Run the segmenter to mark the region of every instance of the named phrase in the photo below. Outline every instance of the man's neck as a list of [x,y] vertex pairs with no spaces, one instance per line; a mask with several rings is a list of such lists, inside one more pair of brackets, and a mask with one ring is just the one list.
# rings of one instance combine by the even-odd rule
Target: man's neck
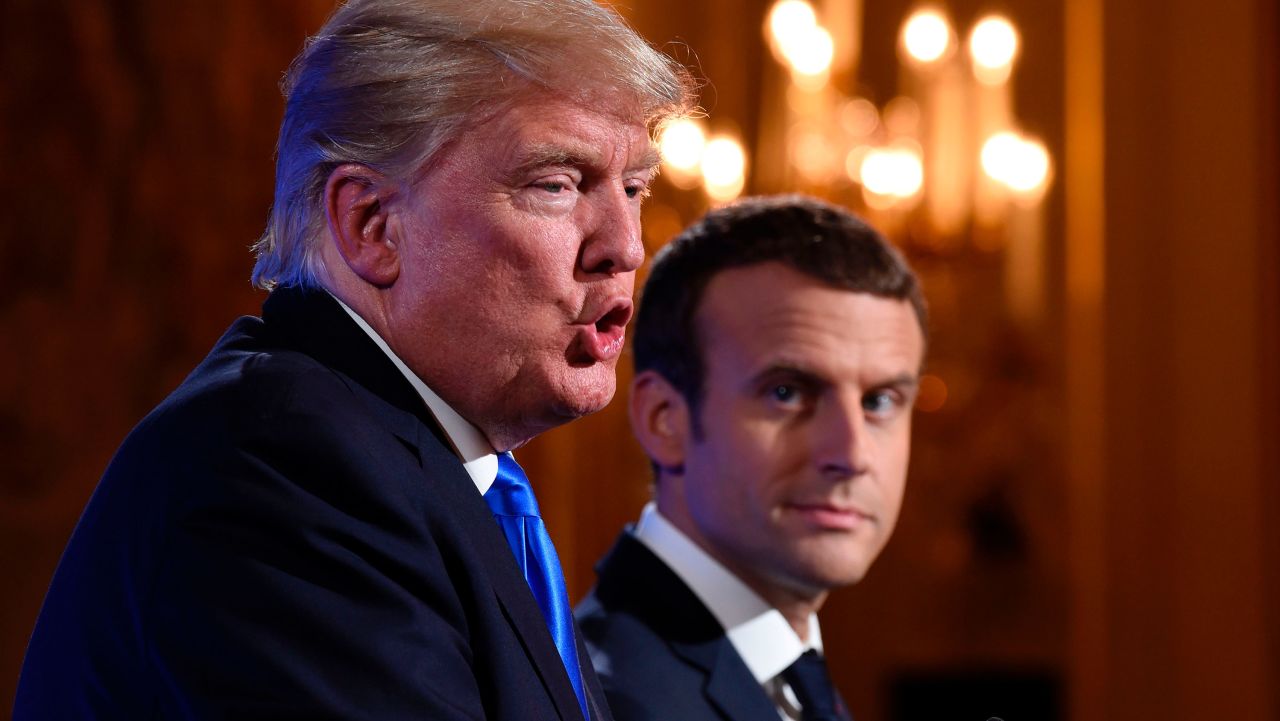
[[820,609],[828,594],[826,590],[794,589],[760,575],[754,567],[746,567],[725,554],[719,552],[714,545],[708,541],[688,515],[669,511],[658,498],[657,509],[667,521],[712,558],[758,595],[767,603],[780,612],[802,641],[807,641],[810,617]]
[[745,575],[733,566],[717,556],[711,551],[703,547],[707,551],[768,603],[780,612],[802,641],[809,642],[810,617],[819,611],[827,596],[827,591],[822,591],[814,595],[795,593],[774,585],[763,582],[752,576]]
[[[654,503],[644,509],[639,522],[630,532],[676,574],[713,615],[754,676],[762,683],[774,678],[808,648],[822,649],[821,632],[815,615],[809,615],[800,629],[768,600],[741,579],[735,571],[725,566],[665,517]],[[792,605],[793,613],[800,607]]]
[[407,367],[372,326],[358,313],[337,296],[330,293],[339,305],[387,356],[422,398],[429,411],[441,427],[447,439],[481,494],[486,491],[496,475],[496,460],[494,450],[483,433],[459,414]]

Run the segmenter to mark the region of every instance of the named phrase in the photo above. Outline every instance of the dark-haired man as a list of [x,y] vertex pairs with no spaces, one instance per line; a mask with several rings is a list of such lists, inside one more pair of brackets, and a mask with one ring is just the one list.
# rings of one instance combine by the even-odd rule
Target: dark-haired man
[[891,535],[902,498],[909,454],[911,410],[925,345],[925,310],[917,280],[902,258],[873,230],[842,209],[808,198],[751,199],[713,211],[674,240],[655,260],[643,293],[634,340],[636,372],[629,411],[634,432],[655,467],[656,498],[598,567],[599,583],[576,613],[616,717],[621,721],[652,719],[759,721],[831,721],[850,718],[827,675],[816,613],[830,590],[859,581]]

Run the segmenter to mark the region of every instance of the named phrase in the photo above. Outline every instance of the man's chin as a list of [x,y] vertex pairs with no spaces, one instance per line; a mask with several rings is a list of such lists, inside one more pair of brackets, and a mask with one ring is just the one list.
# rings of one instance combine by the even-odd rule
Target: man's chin
[[609,404],[616,392],[616,377],[613,367],[597,364],[590,368],[571,368],[565,382],[560,384],[556,415],[562,418],[563,423],[597,412]]

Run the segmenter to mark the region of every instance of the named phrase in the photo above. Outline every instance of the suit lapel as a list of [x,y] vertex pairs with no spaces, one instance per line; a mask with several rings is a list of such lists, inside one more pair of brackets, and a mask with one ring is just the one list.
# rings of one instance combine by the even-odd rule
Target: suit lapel
[[575,621],[574,628],[583,681],[592,721],[614,721],[611,712],[604,700],[605,694],[590,659],[590,654],[582,638],[582,634]]
[[[562,719],[577,721],[582,718],[580,707],[547,625],[498,525],[421,397],[390,359],[326,292],[284,288],[273,291],[263,305],[263,319],[268,330],[288,346],[304,352],[353,381],[352,392],[365,398],[371,411],[417,455],[420,466],[431,470],[427,479],[470,537],[491,583],[498,602]],[[606,714],[592,719],[612,721]]]
[[633,613],[667,640],[672,652],[703,672],[706,677],[704,692],[709,702],[719,710],[725,718],[734,721],[778,721],[777,709],[747,667],[726,636],[723,628],[707,608],[673,571],[628,532],[623,532],[613,549],[597,567],[598,579],[596,595],[605,606]]
[[326,291],[281,288],[272,292],[263,304],[263,320],[268,333],[284,346],[304,353],[353,382],[360,392],[370,395],[400,413],[383,413],[384,407],[371,405],[388,423],[391,430],[404,441],[412,442],[417,438],[419,423],[429,428],[444,443],[444,436],[417,392],[390,359],[352,319]]
[[[510,625],[518,638],[562,719],[581,719],[582,713],[560,656],[539,608],[498,525],[471,480],[453,458],[458,471],[438,480],[443,503],[458,517],[459,524],[468,530],[476,552],[480,555],[497,599]],[[423,447],[425,464],[441,463],[453,453],[431,438]]]
[[721,711],[725,718],[735,721],[777,721],[778,711],[727,638],[722,636],[718,642],[698,648],[689,645],[673,644],[673,650],[692,663],[700,665],[708,675],[704,689],[708,700]]

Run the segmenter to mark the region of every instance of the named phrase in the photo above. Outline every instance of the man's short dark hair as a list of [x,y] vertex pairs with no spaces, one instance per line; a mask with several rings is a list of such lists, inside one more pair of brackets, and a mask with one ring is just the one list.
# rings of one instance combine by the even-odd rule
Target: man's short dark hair
[[655,370],[682,394],[691,408],[696,431],[705,371],[694,320],[705,288],[716,274],[731,269],[774,261],[837,288],[910,303],[927,338],[927,314],[919,282],[902,256],[875,230],[847,210],[813,198],[801,196],[751,197],[711,211],[683,232],[657,254],[642,293],[633,340],[635,371]]

